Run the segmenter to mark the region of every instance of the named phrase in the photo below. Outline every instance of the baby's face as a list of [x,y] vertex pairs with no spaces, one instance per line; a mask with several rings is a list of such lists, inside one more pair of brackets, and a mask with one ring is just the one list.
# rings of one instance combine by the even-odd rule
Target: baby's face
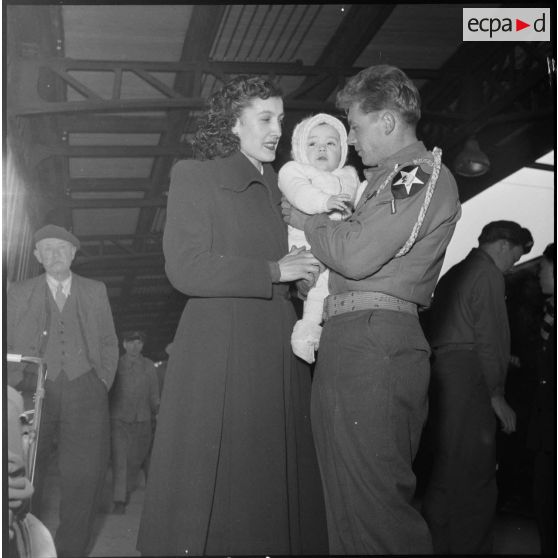
[[309,134],[306,147],[306,154],[311,165],[318,169],[330,172],[338,168],[341,157],[341,147],[339,134],[335,128],[328,124],[319,124],[312,129]]

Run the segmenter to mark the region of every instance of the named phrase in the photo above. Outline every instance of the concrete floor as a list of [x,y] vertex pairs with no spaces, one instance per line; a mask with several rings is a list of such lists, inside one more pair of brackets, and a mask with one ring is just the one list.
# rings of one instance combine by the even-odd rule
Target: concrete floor
[[[132,495],[124,515],[112,515],[108,512],[112,509],[111,486],[111,475],[109,471],[103,495],[103,499],[96,526],[96,540],[89,556],[94,557],[114,557],[141,556],[135,547],[145,488],[142,480],[139,487]],[[497,518],[495,533],[495,545],[494,554],[501,555],[531,555],[539,553],[539,541],[535,523],[531,518],[519,515],[500,513]],[[46,502],[44,523],[53,534],[58,524],[58,476],[54,470],[49,479],[48,487],[45,491]]]

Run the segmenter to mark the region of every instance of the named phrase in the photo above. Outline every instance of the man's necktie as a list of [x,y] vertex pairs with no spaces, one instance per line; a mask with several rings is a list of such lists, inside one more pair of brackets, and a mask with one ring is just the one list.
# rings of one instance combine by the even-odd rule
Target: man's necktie
[[67,298],[63,291],[63,288],[62,283],[59,283],[55,294],[55,301],[60,311],[62,312],[65,303]]
[[544,342],[548,340],[553,326],[555,318],[555,310],[554,305],[552,300],[548,300],[545,304],[544,309],[544,313],[543,320],[541,324],[540,334]]

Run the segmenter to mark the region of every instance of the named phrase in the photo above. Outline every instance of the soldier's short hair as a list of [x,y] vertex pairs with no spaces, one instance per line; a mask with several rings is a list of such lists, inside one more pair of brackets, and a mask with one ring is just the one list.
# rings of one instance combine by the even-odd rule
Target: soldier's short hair
[[358,103],[360,110],[366,113],[387,109],[396,110],[403,120],[410,125],[416,125],[421,117],[421,103],[419,91],[411,79],[399,68],[389,65],[375,65],[365,69],[349,79],[343,88],[337,94],[336,102],[338,107],[346,111],[354,102]]

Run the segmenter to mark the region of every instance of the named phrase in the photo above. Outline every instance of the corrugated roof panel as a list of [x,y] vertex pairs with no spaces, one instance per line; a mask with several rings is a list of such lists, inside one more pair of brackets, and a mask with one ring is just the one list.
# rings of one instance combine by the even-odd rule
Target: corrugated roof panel
[[78,59],[106,60],[178,61],[181,55],[182,47],[194,5],[63,5],[62,12],[65,40],[65,56]]

